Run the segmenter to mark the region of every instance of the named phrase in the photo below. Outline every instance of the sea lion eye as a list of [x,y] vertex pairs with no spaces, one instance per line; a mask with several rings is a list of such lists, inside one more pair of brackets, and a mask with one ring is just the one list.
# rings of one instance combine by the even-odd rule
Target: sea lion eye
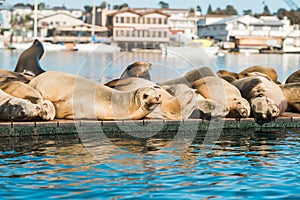
[[263,94],[259,94],[259,95],[256,96],[258,97],[263,97]]
[[149,98],[147,97],[150,95],[145,94],[143,95],[143,99]]

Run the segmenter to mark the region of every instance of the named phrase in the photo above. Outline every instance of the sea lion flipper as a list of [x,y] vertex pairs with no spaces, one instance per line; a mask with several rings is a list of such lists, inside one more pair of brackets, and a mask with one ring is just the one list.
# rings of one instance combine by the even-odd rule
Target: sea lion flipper
[[33,43],[29,48],[22,52],[18,59],[17,65],[16,66],[14,72],[18,72],[23,73],[27,75],[34,76],[36,76],[46,71],[44,69],[43,70],[40,64],[40,60],[44,53],[44,49],[42,44],[39,40],[35,39]]

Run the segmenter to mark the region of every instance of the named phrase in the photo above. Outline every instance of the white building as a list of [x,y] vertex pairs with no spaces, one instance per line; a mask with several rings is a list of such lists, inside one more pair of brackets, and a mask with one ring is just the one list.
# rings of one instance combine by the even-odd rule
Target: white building
[[[73,16],[63,13],[55,13],[57,14],[50,15],[38,20],[38,28],[40,33],[40,37],[53,37],[53,40],[58,41],[63,40],[61,41],[72,40],[77,40],[82,42],[91,41],[91,39],[92,25],[84,23],[81,19],[76,18]],[[103,32],[107,33],[107,28],[105,27],[95,26],[94,28],[95,36],[99,35],[104,36]]]
[[159,48],[159,44],[165,44],[169,42],[169,30],[168,19],[169,15],[158,10],[154,10],[147,12],[138,12],[132,9],[121,9],[123,10],[116,11],[107,15],[107,25],[110,30],[109,36],[112,36],[112,41],[117,44],[124,49],[129,50],[134,48],[149,49]]
[[0,28],[3,29],[10,29],[11,27],[11,13],[9,5],[2,0],[0,0]]
[[201,37],[209,37],[213,38],[217,40],[225,41],[229,41],[233,37],[237,38],[238,37],[286,37],[294,29],[290,25],[289,19],[285,18],[281,20],[274,16],[263,17],[259,18],[260,19],[247,15],[243,16],[234,16],[222,19],[212,23],[206,24],[199,22],[198,25],[198,35]]

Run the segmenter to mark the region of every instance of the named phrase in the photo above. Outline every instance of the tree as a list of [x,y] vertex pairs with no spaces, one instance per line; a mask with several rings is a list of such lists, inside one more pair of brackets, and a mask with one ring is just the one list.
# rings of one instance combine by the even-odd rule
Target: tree
[[92,11],[92,7],[88,5],[85,5],[84,8],[84,13],[91,13]]
[[161,1],[157,4],[159,4],[161,8],[169,8],[169,4],[165,2]]
[[201,13],[202,11],[201,7],[198,5],[197,4],[196,11]]
[[103,9],[107,7],[108,9],[110,6],[110,5],[107,1],[103,1],[100,5],[99,8]]
[[190,8],[189,10],[189,14],[187,15],[191,16],[195,16],[195,9],[194,8]]
[[213,14],[212,8],[210,3],[207,11],[207,15],[212,14]]
[[226,11],[225,9],[227,15],[237,15],[238,14],[236,10],[233,6],[229,5],[227,5],[226,7]]
[[252,10],[250,9],[246,9],[248,10],[243,10],[243,15],[253,15]]
[[270,11],[267,5],[265,5],[263,10],[263,14],[266,15],[271,15]]
[[126,3],[124,3],[120,5],[115,5],[113,6],[113,10],[116,10],[124,8],[129,8],[129,5]]
[[39,11],[40,10],[44,10],[46,7],[45,3],[39,3],[38,6]]

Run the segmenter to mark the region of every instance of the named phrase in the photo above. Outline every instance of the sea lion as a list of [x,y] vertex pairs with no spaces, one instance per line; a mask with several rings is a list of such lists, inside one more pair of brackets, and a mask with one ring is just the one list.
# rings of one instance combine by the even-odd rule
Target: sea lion
[[13,72],[8,70],[2,69],[0,69],[0,84],[2,83],[6,83],[6,82],[14,80],[17,81],[21,81],[25,83],[28,83],[32,78],[32,76],[30,76],[17,72]]
[[185,84],[189,86],[191,86],[191,83],[195,81],[204,77],[211,76],[217,76],[215,72],[211,71],[213,70],[207,67],[202,67],[190,71],[183,75],[185,76],[174,79],[158,83],[160,85],[170,85],[181,84]]
[[151,77],[149,71],[151,69],[152,63],[148,62],[135,62],[131,64],[130,64],[123,72],[120,77],[121,78],[114,79],[104,84],[107,86],[114,88],[114,85],[117,84],[120,79],[125,79],[131,77],[135,77],[142,78],[147,80],[151,80]]
[[259,72],[265,74],[270,77],[272,81],[278,84],[279,84],[278,80],[276,79],[278,79],[278,75],[276,71],[273,67],[259,66],[254,66],[247,68],[244,70],[238,73],[239,79],[243,78],[248,76],[248,73],[255,72]]
[[213,118],[225,117],[228,113],[229,111],[224,104],[222,104],[216,101],[210,99],[206,99],[198,93],[195,92],[197,91],[193,89],[184,84],[178,84],[174,85],[166,85],[161,87],[163,88],[172,95],[178,97],[180,98],[178,99],[182,99],[187,96],[186,93],[189,92],[193,92],[196,98],[196,104],[193,111],[190,115],[189,118],[197,119],[201,118],[202,119],[207,119],[209,120]]
[[148,62],[135,62],[131,64],[130,64],[122,74],[121,73],[120,79],[122,79],[130,77],[137,77],[149,80],[151,80],[151,77],[149,71],[151,69],[152,63]]
[[237,79],[239,79],[239,77],[237,73],[228,71],[226,70],[219,70],[218,72],[217,70],[217,75],[221,78],[225,79],[226,81],[231,82]]
[[214,100],[225,105],[229,112],[226,117],[237,118],[245,118],[249,117],[250,113],[250,106],[247,100],[242,97],[240,91],[234,86],[225,80],[218,77],[213,76],[209,76],[198,80],[193,82],[192,84],[193,88],[197,89],[197,92],[203,96],[205,98]]
[[296,82],[298,83],[289,83],[282,85],[279,86],[282,90],[286,100],[287,100],[288,104],[287,112],[288,111],[296,112],[300,113],[300,82]]
[[46,71],[44,69],[43,70],[40,64],[40,60],[44,53],[44,49],[42,44],[39,40],[35,39],[33,43],[29,48],[22,52],[20,56],[19,57],[17,64],[14,71],[17,72],[23,73],[27,75],[34,76],[36,76]]
[[39,115],[42,120],[53,120],[55,116],[55,109],[53,103],[48,100],[44,100],[40,93],[33,88],[29,85],[20,81],[18,81],[12,80],[14,81],[9,81],[4,83],[0,83],[0,89],[1,89],[5,92],[10,95],[18,98],[27,99],[31,102],[35,104],[38,104],[41,108]]
[[300,70],[298,70],[294,72],[286,79],[285,83],[287,84],[290,83],[299,83],[300,81]]
[[43,98],[53,102],[56,110],[56,118],[75,119],[89,119],[110,120],[133,119],[139,119],[143,118],[155,109],[161,102],[161,97],[154,86],[142,87],[133,91],[119,91],[106,86],[91,80],[81,77],[62,72],[54,71],[49,71],[41,74],[30,81],[29,85],[36,89],[41,94]]
[[161,104],[155,109],[147,115],[147,118],[157,118],[166,119],[179,120],[186,119],[190,116],[194,109],[196,105],[196,99],[192,90],[186,86],[187,88],[181,90],[180,94],[172,95],[166,91],[163,87],[161,87],[150,81],[142,78],[131,77],[129,78],[121,79],[115,82],[111,86],[115,89],[122,91],[130,91],[135,90],[141,87],[150,86],[154,86],[157,90],[161,96]]
[[0,88],[0,120],[13,121],[27,121],[40,118],[39,117],[39,115],[41,111],[41,107],[39,105],[31,103],[29,100],[14,97],[6,93],[2,90]]
[[255,119],[257,123],[261,125],[268,122],[272,121],[282,114],[286,110],[287,106],[287,102],[282,91],[278,85],[272,81],[271,81],[264,77],[260,76],[250,76],[252,77],[247,77],[237,80],[231,83],[239,89],[243,97],[248,100],[251,106],[252,115]]

